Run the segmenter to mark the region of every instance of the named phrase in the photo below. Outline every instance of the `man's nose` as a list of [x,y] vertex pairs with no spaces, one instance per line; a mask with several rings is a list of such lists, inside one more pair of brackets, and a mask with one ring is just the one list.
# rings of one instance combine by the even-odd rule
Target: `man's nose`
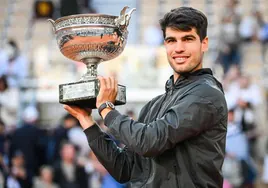
[[185,51],[185,44],[181,41],[177,41],[175,50],[177,53],[181,53]]

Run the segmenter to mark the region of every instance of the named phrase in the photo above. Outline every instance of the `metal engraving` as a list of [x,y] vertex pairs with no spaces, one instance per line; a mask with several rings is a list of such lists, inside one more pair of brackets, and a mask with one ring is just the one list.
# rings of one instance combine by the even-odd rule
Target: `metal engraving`
[[62,100],[68,100],[73,99],[86,97],[90,96],[94,97],[95,95],[95,82],[87,82],[83,83],[79,83],[67,85],[62,86],[62,96],[63,96]]
[[119,85],[118,86],[118,91],[117,95],[116,100],[121,101],[121,102],[126,103],[126,90],[125,86]]

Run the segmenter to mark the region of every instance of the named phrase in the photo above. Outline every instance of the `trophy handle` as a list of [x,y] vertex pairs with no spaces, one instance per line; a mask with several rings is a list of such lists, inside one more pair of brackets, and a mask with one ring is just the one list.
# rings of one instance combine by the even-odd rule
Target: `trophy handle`
[[120,15],[121,16],[125,15],[126,10],[130,7],[126,6],[121,10]]
[[128,13],[127,13],[125,17],[126,19],[126,26],[130,25],[129,24],[129,21],[133,12],[136,11],[136,8],[131,9]]
[[119,28],[124,29],[129,25],[129,23],[131,16],[132,12],[136,10],[136,8],[131,9],[127,14],[126,11],[126,10],[130,7],[126,6],[121,10],[120,15],[115,21],[116,23],[119,27]]
[[51,19],[46,20],[48,21],[52,24],[53,32],[55,33],[56,30],[55,25],[55,21]]

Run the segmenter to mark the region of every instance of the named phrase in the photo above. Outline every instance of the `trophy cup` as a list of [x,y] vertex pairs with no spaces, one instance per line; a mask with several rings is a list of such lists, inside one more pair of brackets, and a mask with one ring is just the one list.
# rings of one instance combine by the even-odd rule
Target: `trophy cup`
[[[137,9],[131,9],[127,14],[126,11],[129,7],[125,6],[120,12],[120,16],[116,16],[103,14],[80,14],[62,17],[56,20],[49,19],[53,26],[53,30],[56,36],[57,43],[62,54],[66,57],[72,60],[82,62],[86,65],[87,71],[78,82],[63,84],[59,84],[59,102],[63,104],[76,105],[81,107],[96,108],[96,98],[99,92],[99,81],[97,78],[97,67],[99,63],[113,59],[120,55],[124,49],[127,41],[128,32],[127,29],[133,11]],[[126,87],[122,85],[118,84],[118,93],[116,98],[115,105],[121,105],[126,103]]]

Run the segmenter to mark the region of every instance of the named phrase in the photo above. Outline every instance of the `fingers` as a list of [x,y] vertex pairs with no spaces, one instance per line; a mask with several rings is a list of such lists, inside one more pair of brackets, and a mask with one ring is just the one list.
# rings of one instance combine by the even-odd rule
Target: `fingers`
[[110,80],[111,88],[115,88],[115,79],[110,77]]
[[117,79],[114,79],[114,87],[116,92],[116,96],[117,96],[118,90],[118,83]]
[[67,111],[73,116],[79,120],[79,118],[84,117],[89,115],[90,116],[92,112],[92,109],[88,108],[81,108],[77,106],[68,105],[64,104],[63,106],[66,111]]
[[106,78],[102,77],[99,76],[98,78],[100,82],[100,92],[109,92],[109,91],[117,89],[117,80],[116,82],[115,78],[109,77]]
[[116,98],[118,90],[118,84],[116,79],[111,77],[110,76],[110,80],[111,84],[110,82],[111,86],[111,90],[114,92],[112,93],[113,97],[115,97]]
[[104,78],[100,76],[98,77],[100,84],[99,95],[102,95],[103,93],[104,88],[106,88],[106,84]]
[[70,106],[65,104],[64,106],[63,104],[63,106],[66,111],[70,111],[71,109],[71,107]]
[[96,106],[98,107],[98,106],[107,101],[110,101],[114,103],[117,95],[117,80],[115,78],[109,77],[106,78],[102,77],[99,76],[98,78],[100,82],[100,87],[99,94],[98,94]]
[[75,117],[77,116],[77,113],[74,108],[76,108],[74,106],[70,106],[65,104],[64,106],[63,104],[64,109],[69,112],[69,113]]
[[106,83],[106,86],[107,90],[113,89],[112,88],[111,82],[113,81],[111,81],[112,79],[113,78],[109,77],[105,79]]
[[70,107],[68,105],[63,105],[64,109],[66,110]]

